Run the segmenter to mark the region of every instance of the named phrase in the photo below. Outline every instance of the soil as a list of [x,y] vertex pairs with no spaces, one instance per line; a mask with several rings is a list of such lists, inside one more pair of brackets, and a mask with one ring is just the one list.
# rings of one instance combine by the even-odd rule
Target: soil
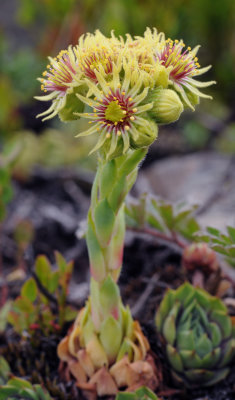
[[[83,220],[89,207],[90,181],[80,174],[72,175],[70,170],[55,174],[47,171],[36,170],[28,182],[15,182],[15,196],[10,208],[8,217],[3,227],[2,240],[3,271],[5,275],[15,269],[17,248],[13,239],[14,231],[17,221],[23,218],[32,222],[35,230],[33,242],[28,245],[24,253],[24,267],[27,276],[33,267],[35,256],[42,253],[47,255],[53,263],[54,260],[53,251],[58,249],[68,260],[74,258],[75,266],[70,295],[70,299],[80,307],[84,304],[87,294],[89,278],[88,267],[88,258],[84,239],[78,240],[76,236],[78,222]],[[157,393],[162,399],[184,400],[230,400],[235,399],[235,365],[231,366],[231,373],[224,381],[210,388],[189,390],[175,386],[171,378],[166,359],[155,330],[153,321],[157,307],[161,300],[167,287],[177,288],[186,278],[181,267],[181,254],[180,249],[157,242],[150,238],[139,236],[129,232],[127,236],[124,259],[124,266],[120,279],[120,286],[124,303],[130,305],[133,314],[140,322],[142,327],[150,342],[156,363],[163,375],[163,381]],[[4,355],[9,362],[13,373],[30,380],[34,383],[44,383],[47,388],[55,399],[68,400],[82,399],[82,395],[78,391],[73,382],[66,384],[60,382],[58,372],[59,361],[56,354],[56,348],[59,341],[66,333],[69,324],[60,335],[52,335],[48,337],[42,337],[39,332],[33,339],[20,340],[9,326],[6,332],[0,336],[0,355]],[[10,285],[10,296],[15,297],[19,292],[22,282],[16,282]]]

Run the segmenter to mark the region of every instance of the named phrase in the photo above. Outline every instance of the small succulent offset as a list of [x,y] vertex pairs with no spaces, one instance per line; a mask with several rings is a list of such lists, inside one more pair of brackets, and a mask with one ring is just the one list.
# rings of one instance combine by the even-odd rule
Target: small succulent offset
[[158,309],[156,316],[156,323],[157,329],[165,344],[167,357],[172,370],[173,378],[178,382],[183,382],[187,387],[200,386],[209,386],[214,384],[225,378],[229,372],[229,363],[235,354],[235,330],[230,316],[226,307],[220,299],[211,295],[202,289],[193,287],[190,283],[185,283],[176,290],[168,290],[163,299]]
[[167,124],[177,120],[185,108],[193,109],[201,97],[210,97],[200,92],[197,88],[209,86],[215,82],[200,82],[195,78],[209,69],[209,67],[201,69],[196,56],[198,47],[185,49],[183,41],[166,40],[164,34],[148,28],[142,37],[117,37],[112,33],[109,39],[97,31],[93,34],[86,34],[79,39],[78,45],[61,52],[55,59],[50,58],[50,63],[40,79],[45,96],[37,98],[43,101],[53,100],[50,108],[41,115],[46,120],[58,114],[62,122],[87,117],[91,126],[77,136],[97,135],[97,142],[91,152],[98,151],[98,167],[91,194],[91,205],[88,214],[86,237],[89,255],[91,277],[90,296],[84,308],[80,311],[72,329],[59,345],[58,354],[62,362],[60,370],[67,377],[71,374],[77,381],[78,386],[86,390],[96,391],[98,395],[116,395],[119,388],[131,389],[144,385],[154,390],[158,384],[153,360],[149,352],[149,344],[142,332],[138,322],[133,320],[129,309],[123,305],[117,283],[122,265],[125,230],[124,202],[137,177],[138,165],[145,157],[149,147],[157,137],[159,124]]

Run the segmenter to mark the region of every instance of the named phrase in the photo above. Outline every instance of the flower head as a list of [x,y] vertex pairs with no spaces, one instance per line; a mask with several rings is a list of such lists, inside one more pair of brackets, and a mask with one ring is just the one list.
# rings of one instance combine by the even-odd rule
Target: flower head
[[92,81],[97,82],[96,71],[102,72],[106,79],[111,72],[112,74],[113,66],[118,56],[120,48],[123,46],[119,40],[112,34],[111,38],[106,37],[97,29],[93,35],[89,33],[80,37],[78,45],[75,49],[75,53],[81,70],[84,76]]
[[169,79],[175,90],[180,93],[185,103],[192,109],[193,105],[188,98],[187,93],[190,92],[199,97],[210,98],[212,97],[204,94],[197,89],[197,87],[206,87],[215,83],[214,81],[206,82],[200,82],[194,79],[196,77],[209,70],[211,66],[200,69],[200,65],[196,56],[197,53],[200,46],[196,46],[193,50],[189,47],[185,49],[185,45],[182,40],[178,40],[172,41],[171,39],[167,39],[164,44],[159,46],[155,52],[155,57],[156,61],[161,63],[165,68],[169,70]]
[[[135,148],[149,146],[157,136],[157,123],[169,123],[177,119],[184,108],[189,107],[194,110],[194,106],[199,103],[199,97],[209,97],[197,89],[208,86],[215,82],[200,82],[194,78],[207,71],[210,67],[200,68],[196,55],[199,47],[184,49],[185,45],[182,41],[166,39],[164,34],[148,28],[143,36],[137,36],[133,38],[128,34],[125,40],[121,37],[117,38],[112,31],[111,37],[106,37],[98,30],[93,34],[89,33],[81,36],[78,45],[60,53],[55,59],[50,59],[50,64],[40,80],[42,90],[48,94],[37,98],[45,101],[52,100],[52,105],[48,110],[39,115],[48,119],[58,114],[62,120],[66,121],[83,117],[91,119],[92,127],[80,135],[86,135],[98,132],[98,141],[93,151],[102,148],[106,154],[106,158],[115,157],[126,152],[130,148]],[[85,105],[91,106],[93,110],[83,113]]]
[[[157,127],[154,129],[147,116],[146,112],[152,108],[152,103],[146,100],[148,93],[148,88],[141,89],[142,85],[141,80],[133,86],[130,86],[131,78],[131,69],[126,65],[125,78],[121,84],[119,80],[118,69],[116,68],[112,76],[112,80],[107,84],[102,75],[96,72],[97,80],[99,84],[98,86],[91,82],[87,82],[91,93],[95,95],[94,99],[85,97],[78,94],[77,97],[86,104],[92,108],[91,112],[83,114],[84,117],[90,119],[89,123],[93,126],[77,136],[86,136],[98,132],[99,136],[97,144],[92,152],[98,149],[109,142],[107,157],[111,157],[114,153],[121,140],[121,154],[125,153],[132,146],[132,142],[139,137],[139,128],[144,127],[151,132],[151,142],[156,138],[157,132]],[[150,144],[148,139],[148,143],[145,144],[146,146]]]
[[46,116],[43,120],[49,119],[56,115],[60,110],[62,110],[66,102],[66,95],[72,92],[74,87],[79,85],[79,75],[78,64],[72,47],[69,47],[68,50],[64,50],[59,53],[57,57],[53,58],[49,57],[50,64],[47,65],[47,70],[44,71],[42,75],[43,77],[38,79],[41,83],[41,90],[46,93],[50,93],[47,95],[34,97],[37,99],[44,101],[53,100],[51,107],[43,113],[38,115],[37,117]]

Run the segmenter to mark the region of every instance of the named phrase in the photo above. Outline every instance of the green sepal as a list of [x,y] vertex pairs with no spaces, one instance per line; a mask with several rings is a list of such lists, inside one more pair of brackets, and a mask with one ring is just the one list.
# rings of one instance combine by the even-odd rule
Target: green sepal
[[177,349],[172,346],[169,343],[166,348],[168,358],[169,362],[175,371],[179,372],[183,372],[184,368],[182,361],[178,352],[177,353]]
[[100,341],[105,351],[108,358],[109,362],[110,363],[114,362],[119,351],[122,339],[122,328],[119,322],[116,320],[111,316],[109,316],[101,325],[99,338],[100,336]]
[[111,238],[115,221],[115,215],[106,198],[99,202],[95,208],[94,213],[94,217],[96,232],[98,239],[98,240],[102,247],[106,247],[108,244]]

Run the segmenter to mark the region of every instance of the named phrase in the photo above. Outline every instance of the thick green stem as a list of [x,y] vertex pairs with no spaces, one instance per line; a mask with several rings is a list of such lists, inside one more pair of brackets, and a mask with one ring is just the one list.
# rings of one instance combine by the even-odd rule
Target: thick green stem
[[[106,162],[100,158],[97,172],[92,189],[91,204],[88,214],[88,225],[86,237],[90,262],[90,269],[92,278],[91,289],[91,300],[93,321],[97,328],[102,319],[102,311],[100,303],[99,294],[102,286],[106,280],[111,278],[114,284],[118,280],[122,266],[125,229],[124,200],[126,196],[132,187],[136,179],[138,170],[138,166],[145,156],[147,151],[146,149],[139,149],[117,158]],[[117,308],[117,304],[112,304],[110,311],[115,317]],[[119,302],[120,294],[115,301]]]

